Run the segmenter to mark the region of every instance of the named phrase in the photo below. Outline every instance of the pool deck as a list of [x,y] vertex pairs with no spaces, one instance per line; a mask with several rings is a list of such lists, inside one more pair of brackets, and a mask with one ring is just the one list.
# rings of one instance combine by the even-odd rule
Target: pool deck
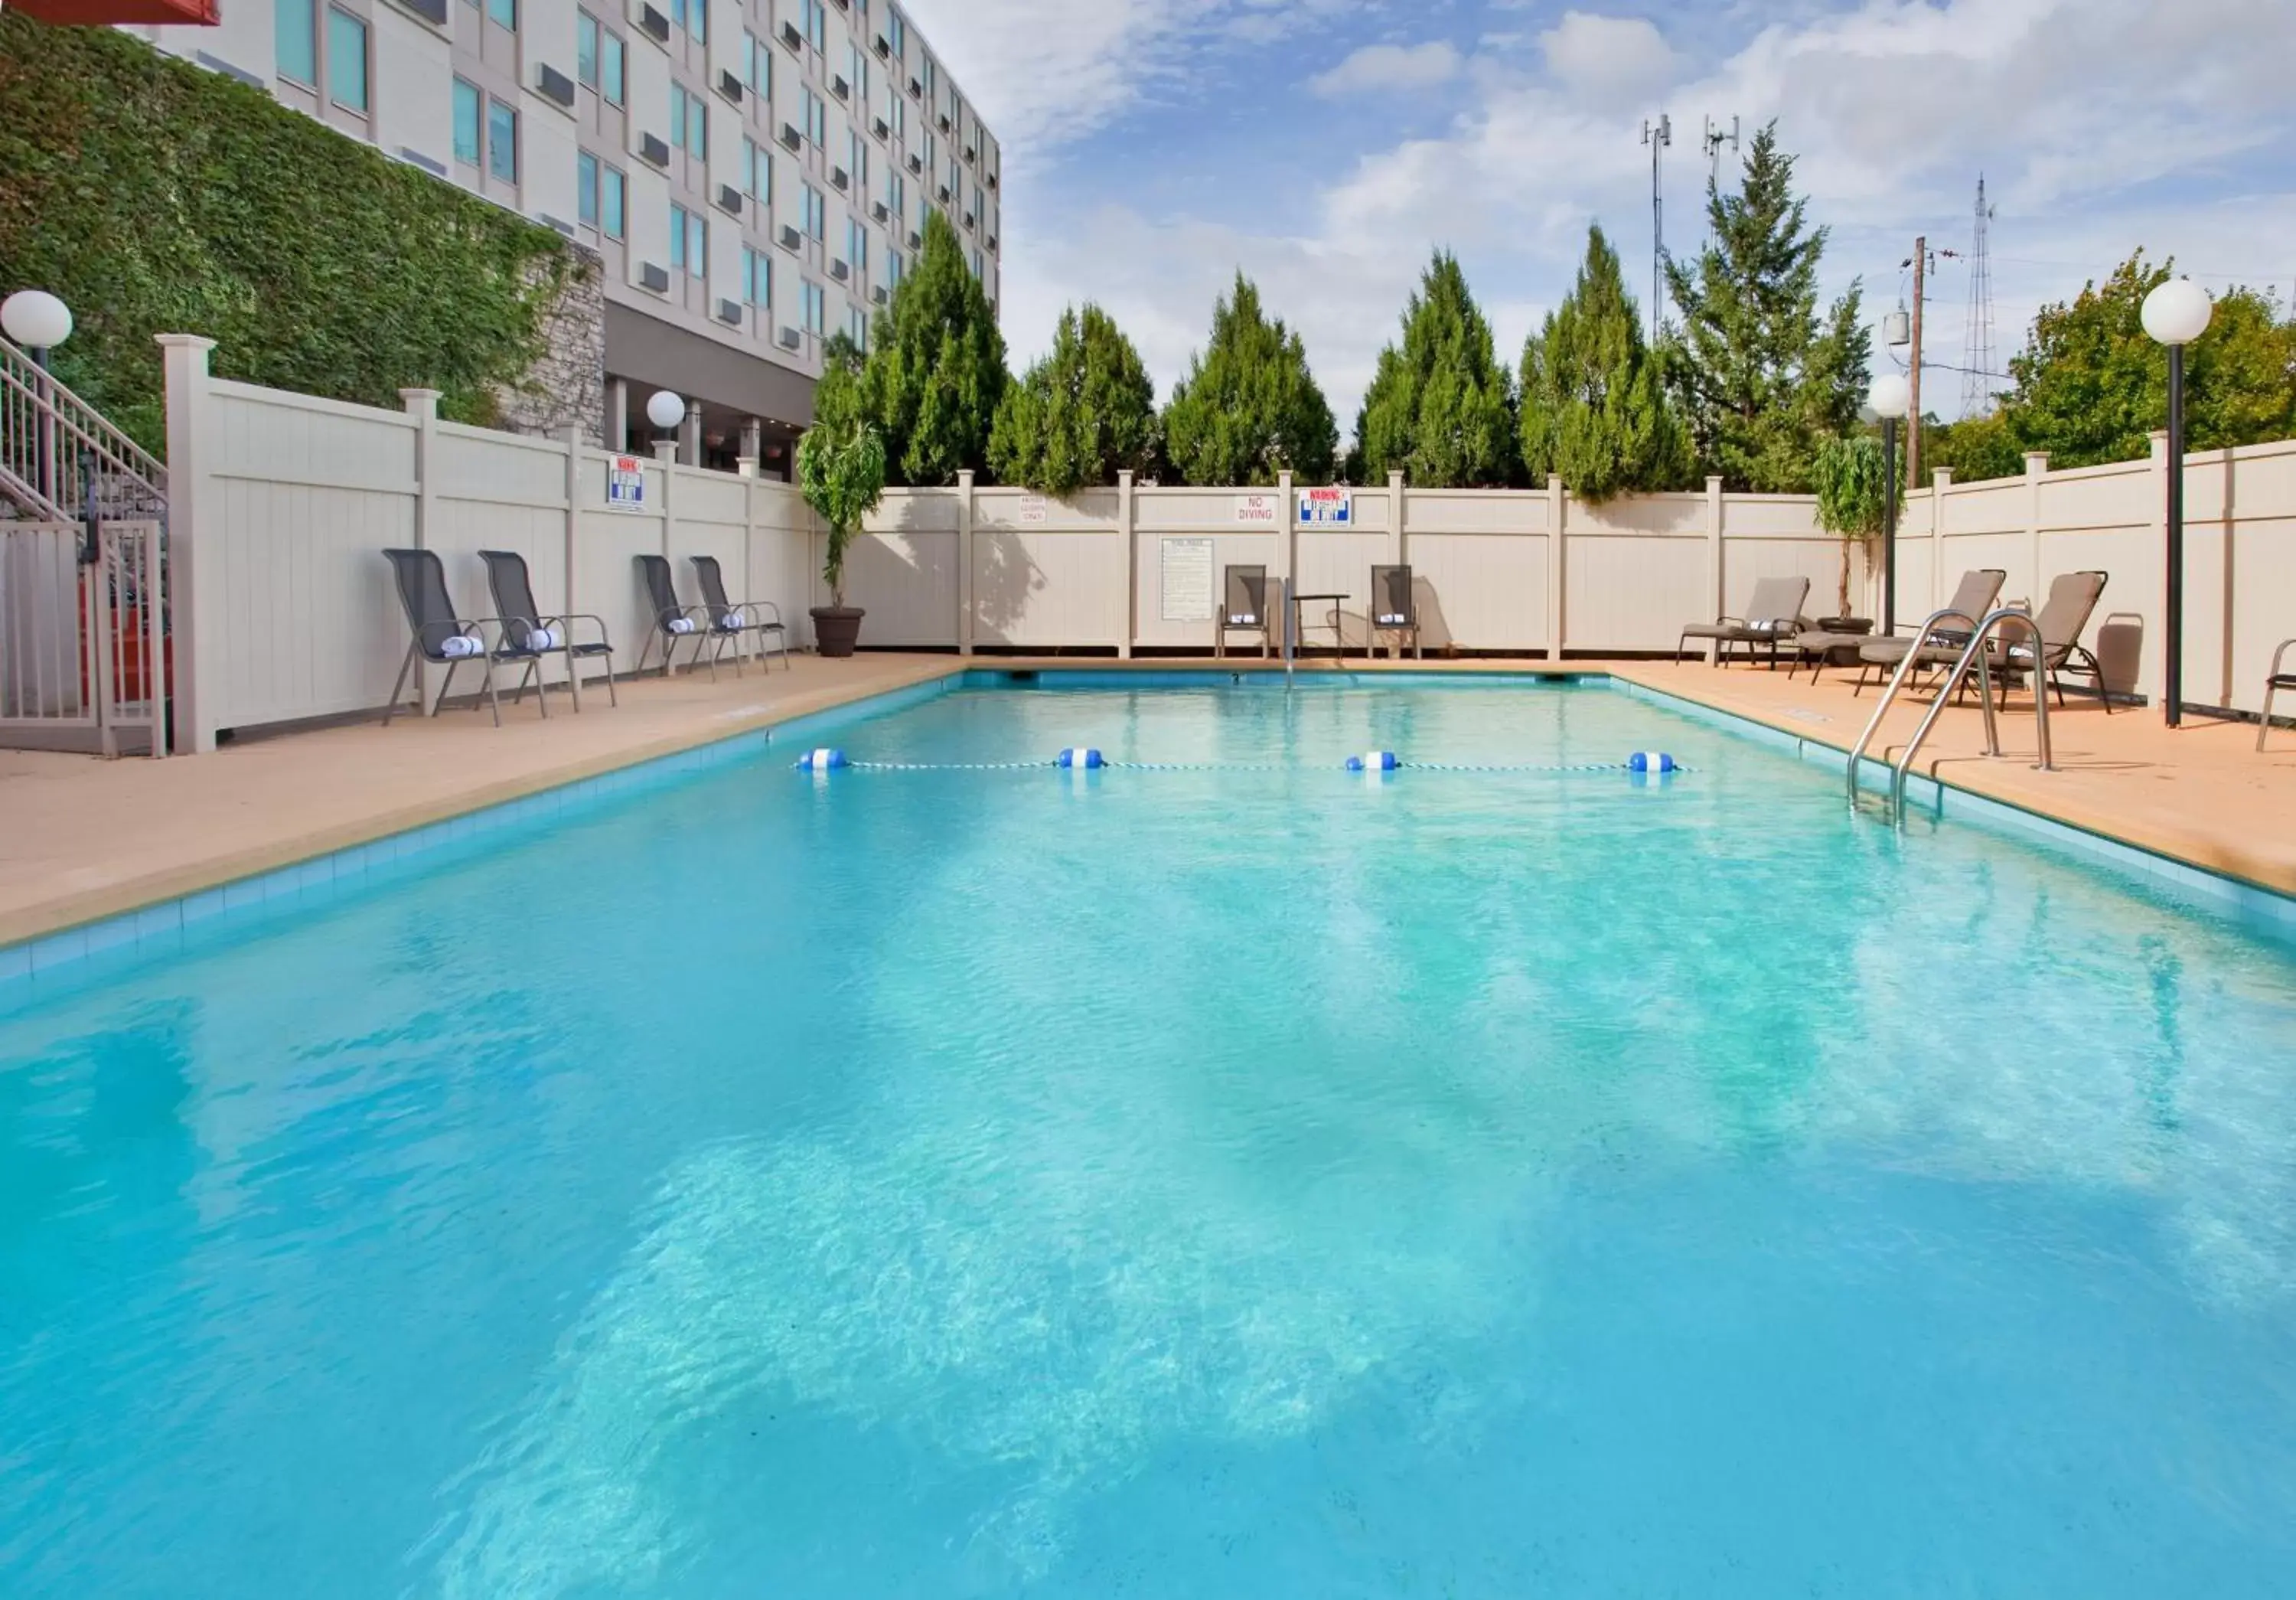
[[[1210,661],[1044,659],[869,654],[841,662],[796,656],[792,670],[623,683],[618,710],[594,688],[579,718],[560,693],[545,723],[529,701],[496,729],[483,711],[452,710],[439,718],[351,724],[243,741],[207,758],[102,761],[86,757],[0,751],[0,947],[33,939],[666,755],[975,668],[1166,672],[1213,667]],[[2001,724],[2006,758],[1984,759],[1976,710],[1948,710],[1923,756],[1920,769],[1945,784],[2285,894],[2296,895],[2296,732],[2276,731],[2267,754],[2254,753],[2255,726],[2194,718],[2172,733],[2152,709],[2113,714],[2077,700],[2054,722],[2058,772],[2031,769],[2032,718],[2022,699]],[[1874,702],[1852,698],[1847,681],[1661,662],[1461,661],[1346,664],[1354,671],[1607,674],[1844,751],[1855,742]],[[1894,711],[1884,738],[1902,742],[1920,711],[1911,705]],[[1265,670],[1232,659],[1219,668]]]

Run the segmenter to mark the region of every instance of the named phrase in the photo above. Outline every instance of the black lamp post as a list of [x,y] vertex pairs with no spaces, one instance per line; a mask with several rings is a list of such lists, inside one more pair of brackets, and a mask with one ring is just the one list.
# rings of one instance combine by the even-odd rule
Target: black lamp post
[[1896,548],[1898,495],[1897,457],[1898,426],[1910,408],[1910,385],[1905,377],[1887,373],[1874,382],[1867,405],[1882,423],[1883,448],[1883,598],[1881,636],[1885,636],[1894,634]]
[[2165,280],[2147,296],[2140,313],[2146,333],[2168,349],[2169,366],[2165,572],[2163,637],[2165,653],[2162,693],[2166,724],[2170,727],[2180,726],[2182,708],[2185,456],[2185,451],[2184,406],[2185,347],[2202,335],[2211,321],[2213,306],[2206,291],[2187,279]]

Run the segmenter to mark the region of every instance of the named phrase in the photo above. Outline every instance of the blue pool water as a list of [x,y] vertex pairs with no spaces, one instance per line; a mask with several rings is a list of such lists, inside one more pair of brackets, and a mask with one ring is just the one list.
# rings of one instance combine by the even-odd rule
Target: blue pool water
[[[275,921],[234,929],[0,1017],[0,1593],[11,1596],[2284,1596],[2296,1590],[2296,958],[2284,948],[2034,849],[1955,825],[1897,834],[1844,812],[1836,775],[1601,688],[960,692],[837,734],[857,759],[1030,760],[1081,743],[1119,759],[1275,770],[792,773],[783,749]],[[1695,769],[1654,786],[1616,773],[1344,775],[1345,753],[1390,748],[1417,760],[1564,765],[1665,749]]]

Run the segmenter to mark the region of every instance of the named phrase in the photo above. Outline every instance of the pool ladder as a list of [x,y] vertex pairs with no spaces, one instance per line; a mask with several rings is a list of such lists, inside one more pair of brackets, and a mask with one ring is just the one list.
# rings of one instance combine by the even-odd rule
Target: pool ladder
[[1281,580],[1281,602],[1283,622],[1283,655],[1287,691],[1293,686],[1297,652],[1295,591],[1295,580],[1288,572]]
[[1854,810],[1858,801],[1860,766],[1885,717],[1929,646],[1931,631],[1946,621],[1959,621],[1972,628],[1967,642],[1892,770],[1888,796],[1889,815],[1894,826],[1904,825],[1907,780],[1913,763],[1948,703],[1965,681],[1973,663],[1978,675],[1988,758],[2002,757],[1987,644],[2004,627],[2022,628],[2030,638],[2033,652],[2032,669],[2037,728],[2037,770],[2054,771],[2044,663],[2046,646],[2032,612],[2021,606],[2006,606],[1988,613],[1980,621],[1949,607],[1932,613],[1920,628],[1848,759],[1847,796]]

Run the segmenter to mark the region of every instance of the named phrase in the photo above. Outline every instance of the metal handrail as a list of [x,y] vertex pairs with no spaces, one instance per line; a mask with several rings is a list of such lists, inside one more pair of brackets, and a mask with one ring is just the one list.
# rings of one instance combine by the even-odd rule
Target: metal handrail
[[1286,574],[1281,580],[1282,608],[1283,621],[1283,657],[1287,691],[1293,686],[1297,648],[1296,628],[1295,582],[1292,575]]
[[2033,679],[2037,726],[2037,770],[2054,771],[2053,748],[2048,720],[2046,641],[2032,613],[2021,607],[2005,607],[1988,613],[1962,652],[1894,768],[1890,793],[1892,821],[1903,826],[1906,781],[1913,761],[1951,697],[1975,661],[1980,672],[1988,757],[2001,755],[1985,647],[1997,626],[2009,623],[2021,624],[2033,639]]
[[1941,622],[1956,619],[1967,623],[1973,631],[1979,628],[1978,619],[1955,608],[1943,608],[1931,614],[1912,637],[1906,651],[1873,715],[1850,753],[1847,769],[1848,797],[1854,810],[1857,801],[1859,765],[1903,684],[1918,662],[1922,652],[1929,647],[1931,632]]
[[[77,520],[107,496],[135,502],[127,513],[136,518],[165,517],[167,474],[165,465],[11,341],[0,337],[0,457],[4,457],[5,489],[14,497],[35,505],[41,514]],[[116,505],[101,508],[109,516],[118,516],[123,508]]]

